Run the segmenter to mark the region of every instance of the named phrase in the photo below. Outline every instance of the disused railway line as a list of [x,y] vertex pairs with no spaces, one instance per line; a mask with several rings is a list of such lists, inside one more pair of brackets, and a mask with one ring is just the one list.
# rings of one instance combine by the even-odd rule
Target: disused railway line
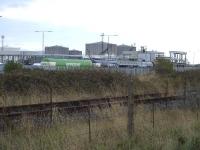
[[[120,96],[118,97],[110,97],[100,98],[88,99],[76,100],[64,102],[52,102],[39,104],[35,104],[18,106],[14,106],[0,107],[0,119],[5,118],[11,118],[11,119],[16,117],[34,115],[46,115],[50,113],[55,109],[59,111],[60,112],[70,113],[81,112],[87,111],[89,107],[94,108],[102,109],[106,107],[112,107],[112,105],[118,104],[123,105],[127,105],[128,100],[128,96]],[[134,101],[135,105],[144,104],[160,103],[174,101],[183,100],[185,96],[162,96],[166,94],[157,93],[153,93],[151,94],[139,95],[135,95],[134,97]]]

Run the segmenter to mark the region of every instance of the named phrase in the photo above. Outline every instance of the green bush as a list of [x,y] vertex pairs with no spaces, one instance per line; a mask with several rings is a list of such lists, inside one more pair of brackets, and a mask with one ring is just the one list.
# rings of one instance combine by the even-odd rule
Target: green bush
[[29,70],[23,69],[22,71],[18,71],[15,73],[8,73],[0,75],[0,91],[3,90],[8,93],[16,93],[22,95],[29,95],[28,91],[38,91],[45,94],[48,90],[48,85],[52,88],[54,93],[60,95],[65,95],[72,94],[73,92],[78,94],[82,93],[87,94],[103,95],[105,91],[109,91],[114,93],[118,92],[114,89],[119,87],[121,91],[126,88],[127,80],[127,75],[117,72],[110,72],[102,70],[79,70],[57,71],[35,70]]
[[155,64],[155,69],[156,73],[164,75],[162,74],[169,74],[173,73],[173,64],[169,61],[171,60],[165,59],[158,59],[156,63]]
[[5,73],[9,73],[17,71],[21,71],[23,67],[22,68],[22,64],[14,62],[15,61],[10,61],[6,63],[4,67],[4,71]]

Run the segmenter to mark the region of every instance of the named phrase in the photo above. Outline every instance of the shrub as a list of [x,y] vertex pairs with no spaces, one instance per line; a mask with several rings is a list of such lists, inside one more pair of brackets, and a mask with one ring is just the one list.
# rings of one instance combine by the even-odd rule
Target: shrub
[[200,137],[199,136],[195,137],[196,136],[192,137],[191,141],[188,146],[187,149],[190,150],[199,150],[200,148]]
[[173,64],[169,61],[171,60],[165,59],[158,59],[155,64],[155,69],[156,73],[164,75],[162,74],[169,74],[173,73]]
[[4,67],[4,71],[5,73],[9,73],[17,71],[21,71],[22,69],[22,64],[14,62],[15,61],[10,61],[6,63]]

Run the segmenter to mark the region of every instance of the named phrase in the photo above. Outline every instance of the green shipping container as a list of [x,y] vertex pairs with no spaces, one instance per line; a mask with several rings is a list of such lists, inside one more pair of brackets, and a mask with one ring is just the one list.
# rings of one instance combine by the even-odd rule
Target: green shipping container
[[44,58],[41,63],[41,66],[46,68],[53,69],[68,69],[73,68],[88,69],[92,67],[92,61],[87,59],[62,59],[48,58]]

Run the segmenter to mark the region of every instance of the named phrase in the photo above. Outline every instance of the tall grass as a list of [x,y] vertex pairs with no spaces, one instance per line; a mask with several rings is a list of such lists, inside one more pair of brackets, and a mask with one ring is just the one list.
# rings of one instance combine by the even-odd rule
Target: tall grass
[[127,75],[117,72],[113,72],[102,70],[78,70],[58,71],[30,70],[25,70],[22,72],[18,72],[14,74],[13,73],[0,75],[0,101],[2,105],[11,105],[26,104],[42,102],[49,101],[48,97],[50,96],[50,88],[53,92],[53,97],[54,101],[58,101],[71,100],[76,99],[108,96],[117,95],[125,95],[124,93],[126,88],[127,80]]
[[[49,102],[50,88],[52,88],[53,94],[53,101],[63,101],[97,97],[114,96],[128,95],[128,86],[130,79],[129,75],[115,71],[90,69],[92,70],[78,70],[56,71],[34,70],[23,70],[19,72],[14,73],[0,74],[0,106],[11,105],[19,105],[36,103]],[[134,94],[161,93],[169,92],[167,93],[175,96],[179,91],[183,91],[184,87],[185,80],[187,80],[187,85],[190,85],[190,87],[199,87],[200,79],[200,71],[190,71],[190,72],[171,74],[166,76],[162,76],[155,74],[150,74],[134,77],[133,87]]]
[[140,106],[136,108],[135,127],[133,138],[128,138],[126,126],[127,126],[127,116],[126,108],[121,106],[115,106],[110,109],[105,109],[101,111],[96,109],[92,111],[93,116],[91,119],[91,125],[92,139],[89,143],[88,136],[88,122],[87,117],[76,115],[67,117],[60,122],[58,121],[61,114],[56,114],[54,124],[50,127],[43,127],[37,128],[31,120],[24,120],[20,126],[0,135],[0,148],[11,150],[16,149],[23,150],[30,149],[34,150],[43,149],[62,150],[66,149],[85,150],[91,149],[102,150],[122,150],[126,149],[131,150],[200,150],[200,123],[196,115],[198,111],[192,111],[189,109],[176,109],[162,110],[158,109],[155,113],[155,128],[152,127],[152,113],[146,107]]
[[[92,141],[88,143],[88,121],[87,116],[78,114],[73,116],[63,116],[55,111],[54,115],[54,124],[50,126],[40,127],[35,126],[34,121],[25,118],[21,123],[15,123],[19,127],[9,129],[8,131],[0,134],[0,149],[5,149],[12,150],[17,149],[22,150],[33,149],[31,150],[44,149],[60,150],[67,149],[79,149],[83,150],[94,149],[99,150],[103,149],[114,150],[118,149],[155,150],[191,150],[200,149],[200,124],[198,116],[199,110],[178,109],[170,110],[161,110],[157,109],[155,113],[155,128],[152,127],[152,112],[147,108],[142,106],[136,108],[135,125],[135,130],[133,138],[128,138],[127,133],[127,109],[121,106],[116,106],[111,109],[97,110],[92,110],[91,128],[92,134]],[[126,95],[128,90],[128,85],[130,80],[129,76],[118,72],[114,72],[98,70],[73,70],[56,72],[54,71],[30,70],[26,70],[13,74],[8,74],[0,75],[0,101],[1,105],[17,105],[47,102],[49,99],[49,85],[53,90],[53,101],[87,98],[88,97],[94,97]],[[133,78],[134,82],[133,94],[139,94],[154,93],[158,92],[162,93],[167,91],[171,95],[175,94],[184,89],[185,81],[186,80],[188,88],[194,87],[199,90],[200,71],[191,71],[189,72],[173,74],[169,76],[162,76],[155,74],[150,74]]]

